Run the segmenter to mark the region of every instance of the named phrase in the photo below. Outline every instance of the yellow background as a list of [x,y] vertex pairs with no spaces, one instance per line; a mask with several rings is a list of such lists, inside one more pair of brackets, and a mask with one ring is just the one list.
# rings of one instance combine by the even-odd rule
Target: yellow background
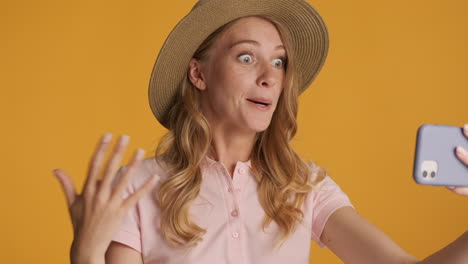
[[[99,137],[108,130],[116,135],[124,133],[131,136],[130,150],[141,146],[151,153],[165,131],[152,115],[147,102],[147,85],[154,61],[166,37],[179,20],[191,9],[195,1],[51,1],[12,0],[0,2],[0,70],[2,137],[1,158],[3,162],[2,170],[0,258],[3,263],[67,263],[72,231],[63,194],[50,170],[60,167],[72,175],[77,187],[81,188],[89,158]],[[412,255],[422,259],[454,240],[468,228],[468,198],[456,195],[443,188],[416,185],[411,177],[417,127],[424,123],[460,126],[468,122],[468,42],[468,2],[460,0],[437,1],[433,0],[352,1],[314,0],[313,4],[324,17],[331,35],[330,52],[324,68],[314,83],[301,97],[298,134],[293,146],[306,158],[314,160],[328,172],[349,196],[359,213],[381,229]],[[320,249],[314,242],[310,263],[342,263],[331,251]],[[128,162],[131,153],[129,149],[124,162]]]

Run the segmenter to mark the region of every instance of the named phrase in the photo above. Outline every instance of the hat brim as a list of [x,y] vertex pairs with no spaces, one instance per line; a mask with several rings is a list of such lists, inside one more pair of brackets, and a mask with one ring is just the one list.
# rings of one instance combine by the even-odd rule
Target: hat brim
[[148,93],[151,110],[159,122],[167,128],[168,124],[167,114],[177,93],[177,89],[187,70],[189,62],[199,45],[213,32],[224,24],[241,17],[258,15],[273,19],[281,23],[288,32],[292,41],[292,46],[297,64],[299,87],[301,94],[312,83],[322,67],[327,56],[329,43],[327,28],[318,12],[305,0],[210,0],[195,8],[180,21],[171,32],[164,43],[159,53],[151,74]]

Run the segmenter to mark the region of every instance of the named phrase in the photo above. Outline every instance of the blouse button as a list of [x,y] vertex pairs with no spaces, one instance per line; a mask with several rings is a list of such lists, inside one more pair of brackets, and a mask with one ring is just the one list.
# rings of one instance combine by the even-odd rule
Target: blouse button
[[233,232],[232,235],[234,238],[238,238],[239,237],[239,233],[237,232]]
[[238,216],[238,211],[237,210],[233,210],[232,212],[231,210],[231,216],[236,217]]
[[239,168],[238,172],[241,174],[245,174],[245,169],[243,168]]

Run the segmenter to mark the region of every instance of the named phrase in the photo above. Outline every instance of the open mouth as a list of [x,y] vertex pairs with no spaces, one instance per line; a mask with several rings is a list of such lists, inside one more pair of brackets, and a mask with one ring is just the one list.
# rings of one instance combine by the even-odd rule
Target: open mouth
[[266,103],[260,102],[249,99],[247,99],[247,100],[256,104],[263,105],[263,106],[267,106],[270,104]]

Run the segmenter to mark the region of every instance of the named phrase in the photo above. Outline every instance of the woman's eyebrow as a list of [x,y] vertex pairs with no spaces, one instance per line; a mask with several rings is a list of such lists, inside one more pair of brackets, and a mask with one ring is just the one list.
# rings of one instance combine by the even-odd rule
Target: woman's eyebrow
[[[260,46],[260,43],[254,40],[240,40],[235,42],[229,46],[229,49],[231,49],[235,46],[243,43],[251,44],[256,46]],[[281,49],[285,49],[283,45],[279,45],[275,47],[275,50]]]

